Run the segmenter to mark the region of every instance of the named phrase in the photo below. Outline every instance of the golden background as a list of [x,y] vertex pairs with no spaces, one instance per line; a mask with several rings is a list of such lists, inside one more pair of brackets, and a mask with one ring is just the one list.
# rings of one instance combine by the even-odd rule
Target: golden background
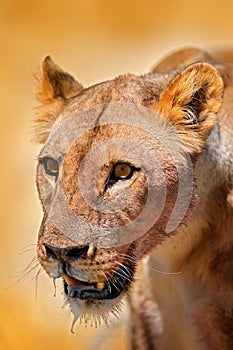
[[0,350],[79,349],[125,349],[124,329],[120,326],[105,331],[76,327],[76,335],[70,333],[71,316],[67,308],[62,308],[61,286],[57,288],[57,297],[53,297],[53,285],[42,272],[35,287],[37,268],[20,281],[15,283],[24,274],[23,270],[35,255],[35,243],[41,217],[41,211],[36,192],[34,177],[38,147],[31,142],[35,101],[33,92],[35,88],[33,75],[38,72],[41,60],[49,53],[57,63],[72,73],[86,86],[125,72],[144,73],[162,56],[175,47],[194,44],[209,47],[233,47],[233,1],[196,0],[130,1],[89,0],[63,1],[43,0],[39,1],[19,0],[1,0],[0,5],[0,131],[1,160],[0,183],[1,222],[0,261]]

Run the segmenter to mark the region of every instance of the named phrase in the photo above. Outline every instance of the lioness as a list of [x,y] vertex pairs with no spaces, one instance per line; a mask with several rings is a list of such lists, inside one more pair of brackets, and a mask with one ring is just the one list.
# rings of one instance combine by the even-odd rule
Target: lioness
[[141,76],[129,74],[86,88],[61,69],[47,56],[43,63],[43,75],[39,82],[38,97],[41,104],[38,108],[37,127],[37,139],[43,146],[39,156],[37,175],[37,185],[44,212],[44,216],[39,233],[37,253],[40,263],[52,279],[64,278],[64,292],[74,314],[74,323],[79,318],[96,322],[102,319],[107,322],[108,315],[117,313],[124,298],[129,300],[132,323],[132,349],[190,350],[211,349],[233,349],[233,119],[232,115],[233,81],[233,64],[220,62],[200,49],[185,49],[174,53],[162,61],[148,74]]

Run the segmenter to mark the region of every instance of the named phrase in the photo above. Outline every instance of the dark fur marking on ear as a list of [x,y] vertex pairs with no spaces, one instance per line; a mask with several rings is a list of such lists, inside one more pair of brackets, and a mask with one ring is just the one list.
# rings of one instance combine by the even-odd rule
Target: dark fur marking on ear
[[194,93],[189,103],[187,104],[183,107],[183,111],[185,112],[184,116],[185,118],[188,122],[188,124],[193,126],[198,124],[199,122],[199,116],[204,106],[207,102],[207,95],[206,97],[207,92],[207,88],[208,84],[206,82],[203,86]]

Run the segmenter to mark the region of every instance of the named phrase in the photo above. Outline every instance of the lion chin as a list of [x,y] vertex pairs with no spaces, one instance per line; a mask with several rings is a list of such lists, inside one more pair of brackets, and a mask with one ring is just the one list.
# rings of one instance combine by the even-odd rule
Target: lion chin
[[74,318],[72,324],[71,331],[73,332],[75,324],[79,320],[80,324],[83,323],[86,325],[97,327],[103,322],[107,325],[112,316],[117,317],[124,303],[124,298],[128,293],[133,277],[133,273],[131,270],[131,274],[127,276],[121,275],[121,278],[116,279],[114,276],[105,282],[93,282],[93,283],[82,281],[65,274],[63,275],[64,291],[66,298],[66,302],[70,305]]
[[66,303],[70,305],[74,317],[71,330],[73,333],[74,326],[78,320],[82,323],[97,327],[103,322],[107,325],[112,316],[117,317],[123,303],[123,299],[128,293],[134,278],[134,266],[128,265],[127,272],[121,273],[117,270],[111,277],[103,282],[97,281],[93,282],[82,279],[78,279],[68,274],[71,268],[65,265],[63,266],[64,272],[60,277],[63,277],[64,294],[66,298]]
[[74,333],[74,327],[78,320],[80,324],[84,324],[93,327],[99,327],[103,323],[107,325],[111,319],[112,316],[118,318],[118,314],[119,314],[124,303],[122,295],[121,295],[116,298],[111,300],[96,300],[94,299],[82,300],[78,298],[71,298],[66,295],[66,303],[70,305],[71,311],[74,317],[71,328],[71,332]]

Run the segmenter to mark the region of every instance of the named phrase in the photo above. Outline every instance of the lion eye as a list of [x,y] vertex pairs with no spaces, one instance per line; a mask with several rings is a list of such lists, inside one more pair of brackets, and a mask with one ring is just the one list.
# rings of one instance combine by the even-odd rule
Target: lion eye
[[132,173],[133,169],[129,164],[124,163],[120,163],[116,165],[114,169],[114,176],[119,179],[125,179],[129,177]]
[[127,163],[118,163],[113,167],[112,171],[109,176],[106,180],[105,185],[105,190],[106,190],[111,187],[120,180],[128,180],[132,177],[134,173],[139,171],[142,170],[138,167],[136,167]]
[[48,175],[53,176],[57,178],[58,177],[59,169],[59,165],[58,161],[52,158],[48,157],[44,157],[41,161],[42,165],[43,164],[45,171]]

